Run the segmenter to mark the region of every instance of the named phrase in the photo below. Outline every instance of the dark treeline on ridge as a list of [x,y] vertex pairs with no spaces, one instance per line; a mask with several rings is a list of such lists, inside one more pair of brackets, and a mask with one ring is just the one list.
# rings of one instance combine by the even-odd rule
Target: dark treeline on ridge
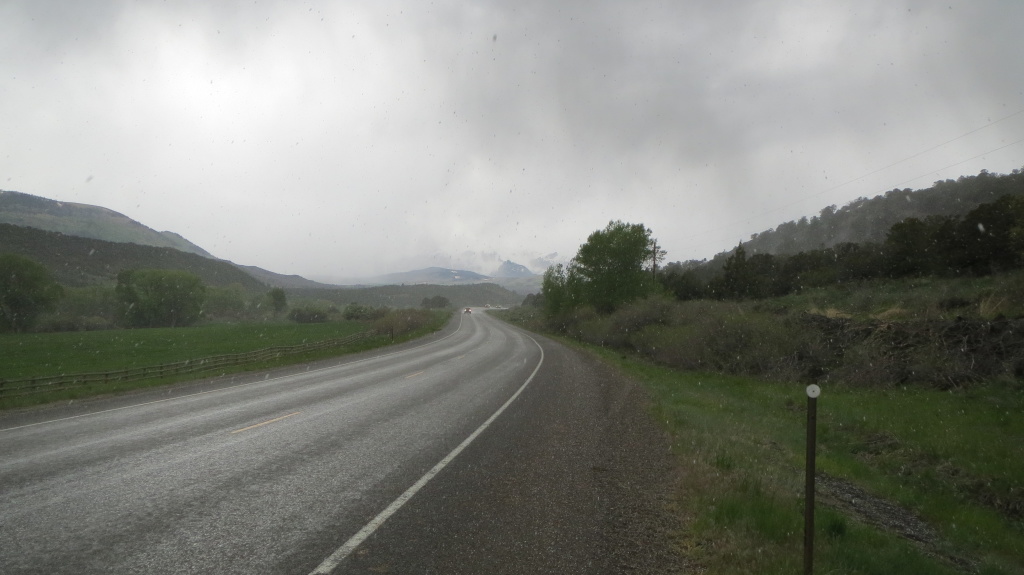
[[735,299],[777,297],[809,288],[877,278],[981,276],[1016,269],[1024,265],[1024,175],[1018,169],[1007,175],[982,174],[937,183],[934,187],[922,191],[894,190],[871,200],[860,199],[840,209],[826,208],[819,217],[784,223],[708,261],[673,262],[663,267],[658,276],[662,285],[678,299]]
[[[1024,195],[1024,174],[1018,169],[1007,175],[993,174],[983,169],[978,175],[938,181],[930,188],[913,191],[909,188],[892,190],[869,199],[861,197],[838,209],[833,204],[821,210],[818,216],[782,223],[774,229],[755,234],[743,244],[748,254],[765,253],[779,255],[826,248],[848,243],[882,243],[892,226],[907,218],[923,219],[933,215],[962,216],[982,204],[992,202],[1005,195]],[[719,260],[728,254],[721,254],[714,259]]]

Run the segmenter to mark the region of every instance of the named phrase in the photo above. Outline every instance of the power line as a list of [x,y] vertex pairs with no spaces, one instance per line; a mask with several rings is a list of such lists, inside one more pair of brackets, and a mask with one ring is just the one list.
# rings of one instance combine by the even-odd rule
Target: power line
[[968,162],[1012,146],[1024,142],[1024,137],[1011,143],[967,159],[933,171],[929,171],[928,173],[912,178],[896,184],[896,187],[900,186],[939,171],[948,169]]

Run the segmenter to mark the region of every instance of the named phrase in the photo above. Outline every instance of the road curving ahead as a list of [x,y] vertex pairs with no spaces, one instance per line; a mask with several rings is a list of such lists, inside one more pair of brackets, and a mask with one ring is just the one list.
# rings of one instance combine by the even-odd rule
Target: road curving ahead
[[227,381],[219,380],[59,408],[5,415],[0,421],[0,572],[9,573],[456,573],[618,573],[633,564],[671,573],[674,560],[666,540],[671,524],[663,510],[673,473],[665,439],[647,416],[639,390],[587,356],[479,313],[458,315],[444,332],[399,348]]

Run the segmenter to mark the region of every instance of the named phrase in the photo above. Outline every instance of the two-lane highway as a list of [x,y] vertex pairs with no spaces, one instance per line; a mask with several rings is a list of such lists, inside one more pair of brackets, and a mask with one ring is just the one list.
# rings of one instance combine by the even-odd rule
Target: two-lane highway
[[207,381],[59,407],[0,414],[0,573],[278,574],[375,573],[667,573],[680,571],[667,534],[678,528],[664,511],[674,472],[663,432],[650,420],[641,390],[592,358],[541,337],[533,337],[483,314],[461,314],[443,331],[418,342],[307,366]]
[[[542,361],[542,349],[528,336],[482,314],[462,314],[459,327],[445,337],[399,352],[386,352],[323,369],[159,401],[141,395],[136,403],[103,410],[34,421],[9,417],[0,422],[0,543],[0,573],[309,573],[483,424],[530,378]],[[28,415],[45,418],[48,411]]]

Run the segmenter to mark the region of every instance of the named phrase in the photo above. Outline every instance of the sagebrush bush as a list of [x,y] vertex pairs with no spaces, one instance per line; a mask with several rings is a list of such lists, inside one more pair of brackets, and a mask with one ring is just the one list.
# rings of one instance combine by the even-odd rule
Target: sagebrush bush
[[374,321],[373,325],[378,333],[389,334],[396,337],[410,333],[422,328],[435,320],[435,313],[429,310],[410,308],[389,309],[380,317]]
[[306,306],[302,307],[296,307],[291,309],[288,315],[288,319],[300,323],[322,323],[328,321],[328,310],[312,306]]
[[658,363],[681,369],[704,370],[787,379],[801,379],[819,374],[828,354],[827,347],[822,344],[820,334],[777,315],[744,311],[736,305],[717,302],[688,302],[678,305],[669,317],[673,320],[659,323],[649,323],[629,336],[630,348],[651,358]]
[[592,344],[643,355],[657,363],[679,369],[709,371],[782,380],[821,380],[859,386],[890,386],[916,383],[942,389],[959,388],[994,379],[1024,380],[1024,319],[1008,319],[1024,309],[1024,272],[1012,276],[975,280],[879,282],[869,285],[848,285],[798,296],[748,302],[704,300],[677,301],[664,297],[651,297],[624,305],[612,314],[601,314],[589,307],[547,318],[548,329]]
[[549,329],[555,332],[579,339],[584,339],[585,335],[581,329],[581,325],[598,317],[597,311],[593,307],[585,306],[571,311],[558,313],[548,318],[547,324]]
[[673,321],[678,306],[675,301],[663,296],[653,296],[629,304],[624,306],[611,315],[611,330],[624,334],[635,333],[650,325],[670,325]]

